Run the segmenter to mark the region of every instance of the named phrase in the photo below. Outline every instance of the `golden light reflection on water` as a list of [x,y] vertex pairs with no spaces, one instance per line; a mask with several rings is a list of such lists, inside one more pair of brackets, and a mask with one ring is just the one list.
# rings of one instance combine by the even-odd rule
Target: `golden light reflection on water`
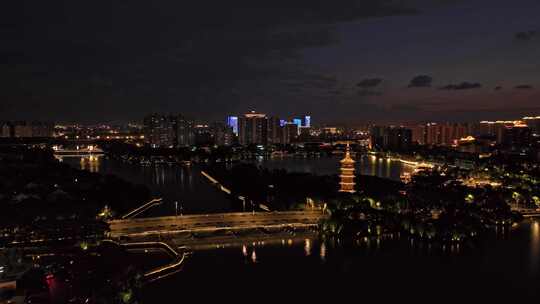
[[326,246],[324,242],[321,242],[320,249],[320,257],[322,261],[325,261],[326,257]]
[[256,252],[254,247],[251,255],[251,259],[253,263],[256,263],[257,261],[257,257]]
[[80,159],[80,169],[89,171],[93,173],[98,173],[100,168],[101,160],[102,155],[92,155],[88,156],[82,157]]
[[304,244],[305,242],[304,247],[305,255],[308,256],[312,255],[311,254],[311,248],[312,250],[311,244],[311,240],[309,239],[305,239]]

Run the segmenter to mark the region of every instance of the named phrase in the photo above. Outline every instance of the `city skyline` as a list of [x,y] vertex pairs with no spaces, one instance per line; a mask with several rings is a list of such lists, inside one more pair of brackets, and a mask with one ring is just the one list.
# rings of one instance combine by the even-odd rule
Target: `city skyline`
[[7,0],[0,11],[0,245],[0,303],[142,304],[177,301],[236,302],[270,299],[309,302],[327,297],[331,303],[353,298],[423,302],[436,300],[496,302],[540,299],[540,17],[540,0],[320,0],[139,1]]
[[282,1],[256,5],[241,0],[210,6],[192,3],[181,6],[167,0],[151,4],[125,6],[96,1],[91,4],[24,2],[24,15],[12,14],[4,19],[7,26],[5,43],[0,48],[5,59],[0,77],[6,88],[1,92],[0,119],[96,122],[122,122],[138,120],[149,112],[178,112],[215,121],[228,114],[250,109],[282,116],[286,113],[311,113],[323,123],[341,123],[407,121],[455,121],[509,119],[538,113],[539,88],[538,77],[540,38],[537,32],[540,27],[536,14],[540,6],[537,1],[523,0],[517,2],[476,0],[472,1],[345,1],[339,4],[316,4],[301,0],[294,8]]

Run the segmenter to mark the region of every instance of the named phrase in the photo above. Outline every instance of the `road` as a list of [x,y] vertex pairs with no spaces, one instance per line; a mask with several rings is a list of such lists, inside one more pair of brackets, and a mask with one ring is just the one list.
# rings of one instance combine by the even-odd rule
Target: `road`
[[229,213],[194,215],[172,216],[163,217],[117,220],[109,221],[111,232],[111,237],[118,237],[136,234],[163,233],[174,231],[182,232],[189,231],[195,232],[199,231],[204,232],[214,231],[226,229],[242,229],[272,227],[283,225],[299,226],[316,225],[323,216],[322,211],[292,211],[288,212],[259,212]]

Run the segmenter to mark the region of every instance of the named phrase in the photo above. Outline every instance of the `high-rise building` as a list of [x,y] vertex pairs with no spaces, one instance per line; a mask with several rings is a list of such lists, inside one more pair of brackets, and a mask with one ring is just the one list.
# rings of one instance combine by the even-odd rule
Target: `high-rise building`
[[282,134],[283,134],[282,143],[285,144],[289,144],[293,142],[298,138],[299,128],[297,124],[289,122],[290,123],[285,123]]
[[18,121],[13,124],[13,136],[16,138],[25,138],[32,137],[32,126],[28,123],[24,121]]
[[436,123],[428,123],[427,125],[426,123],[425,138],[425,144],[428,145],[436,145],[440,143],[441,139],[441,133],[439,125]]
[[236,136],[234,132],[232,126],[231,128],[228,124],[218,123],[214,123],[211,128],[212,132],[212,136],[214,141],[214,144],[220,146],[230,146],[234,144],[234,141]]
[[420,145],[425,145],[426,143],[426,125],[414,125],[409,127],[410,130],[411,128],[412,136],[412,142],[417,144]]
[[228,116],[227,119],[227,125],[232,128],[233,131],[236,136],[240,135],[239,134],[238,121],[238,116]]
[[306,116],[303,117],[303,119],[302,126],[304,127],[311,128],[311,116],[306,115]]
[[521,124],[521,125],[517,124],[513,126],[506,126],[503,132],[502,144],[509,147],[518,148],[522,148],[530,146],[531,142],[532,134],[532,130],[526,125]]
[[277,117],[270,117],[268,120],[268,144],[278,144],[282,143],[283,132],[283,128],[281,124],[281,120]]
[[473,133],[474,136],[486,137],[491,137],[498,144],[503,143],[504,132],[507,127],[511,127],[517,124],[522,124],[522,121],[481,121],[476,127]]
[[53,137],[54,133],[54,124],[45,122],[44,122],[35,121],[31,123],[32,137]]
[[8,138],[9,137],[23,138],[38,137],[54,137],[54,124],[52,123],[35,121],[31,122],[23,121],[17,121],[15,122],[4,122],[0,123],[0,137]]
[[410,148],[412,141],[412,132],[410,129],[402,127],[394,127],[389,129],[388,138],[388,149],[393,150],[405,150]]
[[266,145],[268,141],[268,120],[266,114],[258,113],[253,111],[245,114],[239,118],[238,122],[239,132],[239,140],[240,144],[244,145],[255,144],[262,145]]
[[12,125],[7,122],[4,122],[0,123],[0,137],[3,138],[8,138],[12,137]]
[[303,119],[301,118],[293,118],[292,122],[297,125],[298,134],[296,135],[299,135],[300,129],[302,126]]
[[157,114],[153,114],[144,118],[144,130],[145,142],[149,144],[153,147],[172,147],[176,146],[176,132],[177,134],[176,125],[176,117]]
[[540,136],[540,116],[535,116],[537,117],[524,117],[523,119],[524,121],[531,130],[534,136]]
[[[203,124],[196,124],[198,125],[194,125],[193,129],[194,139],[194,144],[200,146],[208,146],[214,144],[213,135],[213,131],[209,125]],[[184,146],[188,146],[190,145],[186,145]]]
[[373,149],[392,150],[404,150],[409,148],[412,142],[412,132],[410,129],[402,127],[386,126],[373,126],[370,131],[371,139],[371,146]]
[[412,132],[412,142],[422,145],[439,145],[448,146],[455,145],[461,139],[473,134],[471,126],[469,124],[453,123],[432,123],[434,122],[410,127],[409,128]]
[[381,126],[372,126],[370,129],[370,134],[371,148],[374,149],[381,149],[385,146],[384,137],[385,131],[385,127]]
[[307,142],[308,141],[311,139],[311,128],[309,127],[304,126],[300,128],[299,133],[299,138],[298,136],[299,141]]
[[191,120],[186,118],[182,115],[178,115],[176,118],[176,136],[177,140],[176,142],[178,147],[184,147],[191,146],[195,144],[195,137],[194,122]]
[[388,138],[387,142],[388,144],[387,149],[392,150],[405,150],[411,147],[412,139],[412,131],[409,129],[401,127],[394,127],[396,128],[391,128],[386,132],[388,132],[387,136]]

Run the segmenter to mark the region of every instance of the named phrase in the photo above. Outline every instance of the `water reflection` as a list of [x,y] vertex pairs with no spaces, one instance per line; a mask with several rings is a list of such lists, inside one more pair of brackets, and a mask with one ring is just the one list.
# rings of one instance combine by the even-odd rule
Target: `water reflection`
[[[80,167],[82,170],[86,170],[91,172],[94,173],[98,173],[102,155],[90,155],[88,156],[80,157]],[[63,161],[64,157],[59,157],[63,159],[60,161]]]
[[[135,184],[142,184],[148,187],[153,197],[158,197],[163,198],[164,204],[157,208],[149,210],[148,216],[156,216],[175,215],[175,210],[174,201],[182,202],[185,213],[203,213],[224,212],[231,211],[231,203],[227,196],[207,182],[205,178],[201,175],[198,167],[185,167],[178,165],[142,166],[138,164],[132,164],[103,156],[99,156],[85,157],[80,156],[76,157],[63,157],[61,161],[75,168],[103,174],[112,174]],[[134,206],[141,203],[142,202],[134,202]]]
[[304,247],[304,251],[306,256],[310,256],[311,254],[311,240],[309,239],[305,239],[304,244],[305,242]]
[[[438,298],[456,294],[458,300],[471,298],[471,294],[480,296],[484,302],[490,302],[488,296],[508,295],[512,299],[522,299],[524,295],[532,295],[538,299],[538,280],[540,273],[540,222],[525,221],[516,228],[507,232],[512,236],[507,240],[501,240],[491,234],[474,245],[465,243],[458,245],[422,242],[412,242],[414,251],[410,251],[411,242],[407,236],[389,235],[382,234],[379,238],[373,237],[343,240],[334,239],[320,240],[316,236],[278,237],[274,240],[264,238],[266,246],[260,246],[261,241],[255,241],[256,248],[251,247],[253,243],[239,243],[236,248],[228,248],[198,252],[189,260],[190,266],[182,273],[159,287],[153,295],[159,295],[170,297],[176,294],[181,283],[189,283],[195,278],[200,278],[201,284],[208,284],[208,278],[216,277],[217,273],[233,273],[239,277],[273,278],[279,276],[285,280],[290,279],[292,285],[298,282],[298,278],[314,279],[307,284],[319,282],[330,291],[344,293],[347,289],[340,282],[348,282],[351,276],[359,278],[353,283],[363,288],[362,293],[373,291],[373,295],[380,297],[381,293],[397,289],[400,296],[410,294],[411,290],[417,290],[426,294],[426,298]],[[374,288],[383,282],[382,290]],[[359,292],[354,289],[350,289],[355,294]],[[222,277],[217,277],[221,285]],[[380,245],[376,250],[377,239]],[[334,285],[341,289],[333,290]]]
[[320,257],[322,261],[325,261],[326,257],[326,246],[325,242],[321,242],[320,249]]
[[[311,158],[301,159],[289,157],[284,158],[258,159],[254,161],[258,166],[262,166],[271,169],[285,169],[292,172],[300,172],[324,175],[338,174],[339,165],[339,157],[333,157]],[[402,173],[413,171],[414,167],[402,163],[398,161],[394,161],[384,158],[378,158],[372,155],[363,155],[357,157],[356,168],[357,172],[364,175],[369,175],[392,179],[399,180]]]
[[251,255],[251,259],[253,263],[257,263],[257,257],[255,248],[254,247]]

